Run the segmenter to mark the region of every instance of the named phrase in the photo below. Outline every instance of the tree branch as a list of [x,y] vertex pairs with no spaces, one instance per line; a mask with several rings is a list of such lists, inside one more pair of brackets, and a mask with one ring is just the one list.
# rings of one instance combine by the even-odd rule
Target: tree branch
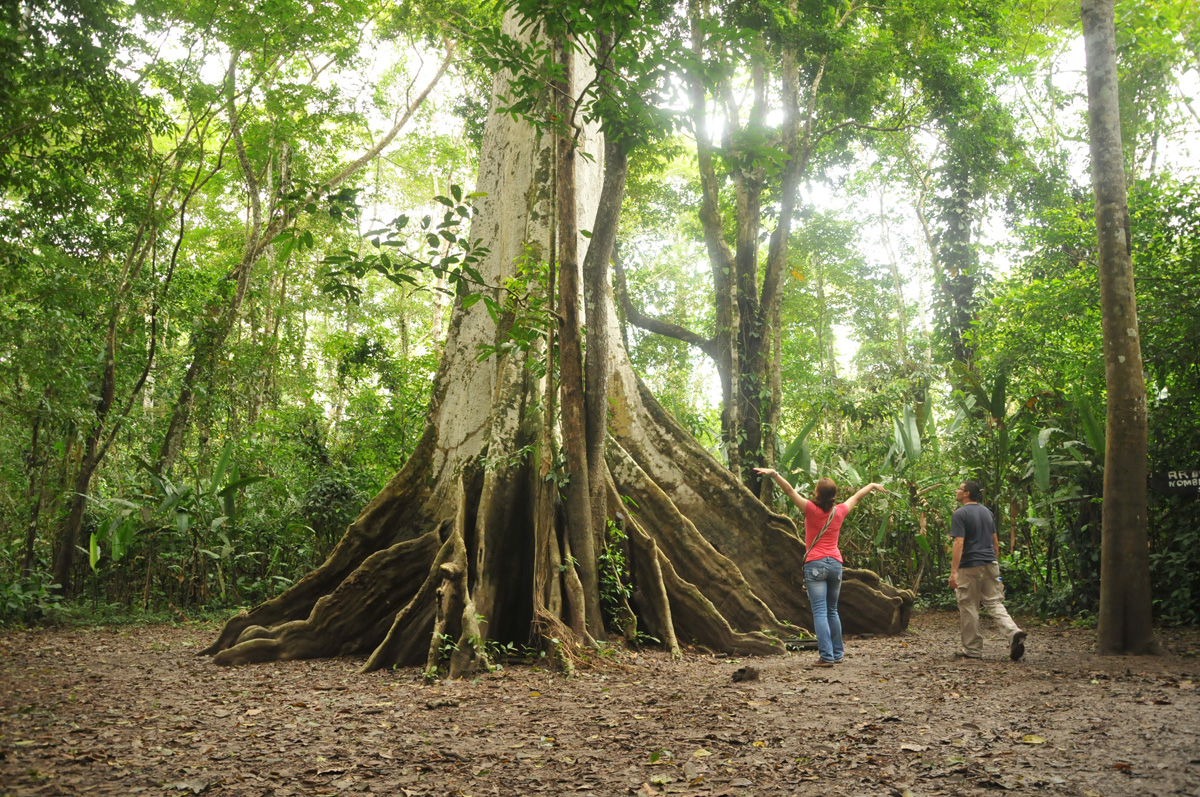
[[696,347],[715,361],[718,355],[715,338],[705,338],[679,325],[646,316],[634,307],[629,297],[624,270],[618,248],[614,246],[612,259],[614,270],[614,286],[627,322],[646,331],[675,339]]
[[878,132],[898,132],[908,130],[919,129],[920,125],[912,124],[901,124],[896,126],[888,127],[864,124],[856,121],[850,120],[832,126],[823,130],[819,131],[813,135],[812,141],[813,145],[823,137],[831,134],[839,130],[851,127],[861,130],[866,130]]

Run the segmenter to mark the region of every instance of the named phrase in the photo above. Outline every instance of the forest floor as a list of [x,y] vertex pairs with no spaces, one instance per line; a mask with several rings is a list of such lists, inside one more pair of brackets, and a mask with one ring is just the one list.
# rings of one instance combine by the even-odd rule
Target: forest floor
[[[956,615],[919,612],[904,636],[848,640],[845,662],[832,669],[813,668],[814,653],[740,661],[691,650],[678,662],[657,651],[619,652],[569,679],[535,666],[512,665],[469,681],[424,684],[416,668],[357,675],[358,660],[296,661],[223,670],[195,653],[214,639],[216,627],[197,625],[0,631],[0,795],[311,795],[353,793],[401,795],[643,794],[746,795],[994,795],[1006,791],[1040,795],[1200,795],[1200,630],[1161,630],[1168,657],[1099,657],[1093,651],[1095,631],[1031,621],[1026,658],[1015,664],[993,630],[983,660],[956,660]],[[758,668],[758,679],[734,683],[732,674],[746,664]]]

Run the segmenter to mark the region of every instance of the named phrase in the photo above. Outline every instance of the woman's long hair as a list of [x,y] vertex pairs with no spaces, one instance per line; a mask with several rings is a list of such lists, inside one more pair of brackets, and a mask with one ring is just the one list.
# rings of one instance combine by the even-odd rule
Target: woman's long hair
[[813,501],[822,511],[827,512],[831,511],[834,505],[837,492],[837,484],[831,479],[823,476],[817,483]]

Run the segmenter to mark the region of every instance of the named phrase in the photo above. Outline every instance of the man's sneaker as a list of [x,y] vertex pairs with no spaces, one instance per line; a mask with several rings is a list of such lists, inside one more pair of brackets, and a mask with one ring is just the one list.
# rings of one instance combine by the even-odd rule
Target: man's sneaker
[[1018,661],[1023,657],[1025,650],[1025,642],[1027,635],[1027,631],[1018,631],[1013,637],[1010,644],[1010,659],[1013,661]]

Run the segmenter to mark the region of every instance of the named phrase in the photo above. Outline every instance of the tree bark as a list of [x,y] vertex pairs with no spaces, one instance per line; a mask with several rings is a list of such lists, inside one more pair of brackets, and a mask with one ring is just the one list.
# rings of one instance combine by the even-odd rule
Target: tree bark
[[573,60],[565,39],[556,41],[557,58],[564,70],[564,78],[554,83],[558,127],[556,137],[556,199],[555,206],[560,326],[560,369],[563,443],[567,461],[568,479],[565,505],[569,546],[580,583],[583,606],[573,606],[573,629],[580,638],[604,639],[603,622],[601,618],[591,503],[592,493],[588,468],[582,342],[580,271],[576,195],[576,152],[571,121],[575,89]]
[[[585,317],[589,322],[585,357],[586,449],[589,478],[592,527],[599,552],[607,543],[607,499],[604,453],[607,434],[609,363],[612,329],[605,323],[592,323],[597,319],[607,319],[610,312],[609,264],[613,254],[628,170],[628,159],[625,145],[607,136],[604,143],[604,176],[592,226],[592,233],[583,264],[583,280]],[[608,87],[611,61],[602,64],[598,82],[602,92]],[[608,52],[612,46],[612,35],[604,34],[599,37],[597,52]]]
[[1120,123],[1113,1],[1109,0],[1082,0],[1081,7],[1088,79],[1089,132],[1098,244],[1098,259],[1107,397],[1106,445],[1102,515],[1101,580],[1098,641],[1101,654],[1136,653],[1162,653],[1162,649],[1153,635],[1147,529],[1147,411],[1131,254],[1130,229]]
[[[745,428],[739,415],[738,386],[739,367],[738,337],[739,321],[737,313],[735,256],[724,237],[722,217],[719,205],[719,188],[712,142],[707,123],[707,96],[704,83],[700,75],[693,71],[688,77],[692,124],[697,146],[697,158],[702,192],[699,214],[713,277],[715,320],[714,348],[716,353],[716,365],[722,384],[722,433],[729,469],[735,473],[741,473],[740,450]],[[703,59],[704,38],[699,0],[689,0],[691,49],[698,65]]]

